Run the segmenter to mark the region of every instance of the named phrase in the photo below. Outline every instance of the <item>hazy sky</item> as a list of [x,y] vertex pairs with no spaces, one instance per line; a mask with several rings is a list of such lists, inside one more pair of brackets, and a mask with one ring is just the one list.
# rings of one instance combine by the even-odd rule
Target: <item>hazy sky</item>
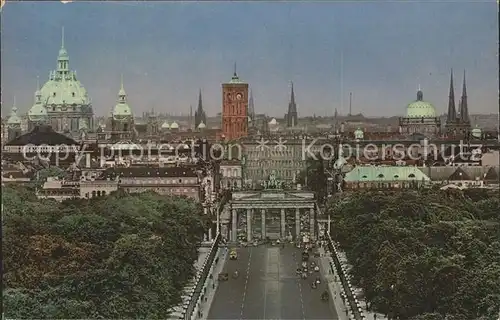
[[434,104],[440,113],[446,112],[450,67],[455,69],[455,93],[460,96],[463,68],[467,70],[469,105],[471,113],[492,113],[498,111],[498,30],[496,2],[453,2],[420,0],[416,2],[239,2],[99,2],[62,4],[58,2],[7,3],[2,12],[2,113],[10,110],[15,95],[20,111],[25,112],[32,106],[37,74],[42,84],[48,77],[49,71],[55,69],[61,35],[61,26],[65,27],[66,45],[70,58],[70,65],[89,92],[97,115],[107,114],[116,102],[122,72],[130,104],[137,115],[152,108],[163,112],[188,113],[190,104],[196,109],[198,89],[202,89],[205,109],[212,116],[221,109],[221,83],[230,80],[236,60],[239,76],[253,87],[256,112],[282,116],[286,112],[289,98],[290,81],[294,82],[299,114],[332,115],[335,107],[342,113],[348,113],[349,91],[353,91],[353,112],[361,112],[367,115],[403,115],[407,104],[416,97],[419,82],[424,92],[424,99]]

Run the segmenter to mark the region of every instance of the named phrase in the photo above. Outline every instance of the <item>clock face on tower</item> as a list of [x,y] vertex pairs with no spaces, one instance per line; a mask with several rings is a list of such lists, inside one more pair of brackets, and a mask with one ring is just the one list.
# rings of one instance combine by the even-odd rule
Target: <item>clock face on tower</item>
[[237,100],[241,100],[242,98],[242,94],[240,93],[239,92],[236,96]]

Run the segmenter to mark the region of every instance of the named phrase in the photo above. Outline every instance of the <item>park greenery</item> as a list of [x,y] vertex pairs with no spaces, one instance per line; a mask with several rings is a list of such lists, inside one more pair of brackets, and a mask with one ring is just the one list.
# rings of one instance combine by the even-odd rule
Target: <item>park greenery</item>
[[52,200],[38,200],[32,190],[19,187],[2,187],[3,218],[3,311],[6,318],[33,319],[118,318],[153,319],[165,318],[168,309],[180,302],[180,296],[184,286],[194,273],[193,266],[198,255],[197,250],[202,238],[202,231],[206,226],[200,204],[187,198],[162,196],[154,193],[145,193],[132,195],[117,192],[105,197],[87,200],[79,199],[59,203]]
[[343,194],[331,200],[327,207],[332,219],[332,236],[346,253],[347,258],[353,267],[350,271],[353,284],[363,289],[365,298],[370,308],[396,319],[427,320],[497,320],[500,310],[500,203],[497,191],[493,192],[477,189],[462,191],[452,190],[444,191],[428,189],[415,191],[369,191]]

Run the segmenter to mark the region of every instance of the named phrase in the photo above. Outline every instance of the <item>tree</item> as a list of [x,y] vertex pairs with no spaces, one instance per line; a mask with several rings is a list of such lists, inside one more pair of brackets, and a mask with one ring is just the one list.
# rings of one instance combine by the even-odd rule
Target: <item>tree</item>
[[497,319],[500,306],[500,240],[499,197],[488,197],[488,192],[475,192],[420,190],[418,191],[344,193],[328,203],[327,210],[332,219],[332,236],[340,243],[353,267],[351,271],[354,283],[364,289],[366,299],[374,309],[400,319],[431,320]]
[[297,182],[303,185],[310,190],[315,192],[320,203],[323,203],[326,197],[327,193],[327,178],[325,172],[324,163],[325,161],[322,157],[320,153],[319,153],[312,157],[307,158],[306,163],[306,168],[302,171],[300,173],[297,179]]
[[101,198],[72,200],[59,203],[52,200],[40,200],[22,189],[3,188],[4,217],[3,260],[5,300],[4,308],[5,316],[11,318],[163,318],[167,310],[179,302],[182,289],[194,273],[193,267],[207,222],[199,203],[184,197],[167,197],[152,193],[146,193],[133,195],[120,192]]

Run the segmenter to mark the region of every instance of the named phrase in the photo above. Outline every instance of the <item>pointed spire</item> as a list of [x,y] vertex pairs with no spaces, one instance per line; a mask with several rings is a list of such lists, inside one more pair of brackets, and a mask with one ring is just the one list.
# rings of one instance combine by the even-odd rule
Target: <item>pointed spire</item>
[[287,116],[287,126],[289,127],[293,127],[297,125],[298,118],[296,105],[295,98],[293,82],[291,80],[291,93]]
[[64,39],[65,41],[64,32],[64,26],[62,26],[61,39],[61,49],[62,49],[66,48],[64,46]]
[[198,105],[197,112],[200,113],[203,111],[202,100],[202,96],[201,87],[199,90],[199,94]]
[[254,120],[255,116],[254,104],[253,93],[252,89],[250,89],[249,99],[248,104],[248,108],[249,112],[248,112],[251,119]]
[[12,112],[15,113],[17,112],[16,99],[16,95],[15,97],[14,95],[13,100]]
[[463,123],[469,123],[470,121],[468,109],[467,97],[466,82],[466,73],[464,69],[463,80],[463,84],[461,100],[460,107],[460,121]]
[[238,77],[237,74],[237,65],[235,61],[234,64],[234,70],[233,77]]
[[449,100],[448,107],[447,117],[447,121],[446,121],[448,124],[455,123],[457,114],[456,115],[455,98],[454,94],[453,75],[453,69],[451,69],[450,76]]
[[121,75],[120,85],[120,89],[118,94],[119,98],[119,102],[121,103],[125,103],[126,101],[126,93],[124,89],[123,72]]

